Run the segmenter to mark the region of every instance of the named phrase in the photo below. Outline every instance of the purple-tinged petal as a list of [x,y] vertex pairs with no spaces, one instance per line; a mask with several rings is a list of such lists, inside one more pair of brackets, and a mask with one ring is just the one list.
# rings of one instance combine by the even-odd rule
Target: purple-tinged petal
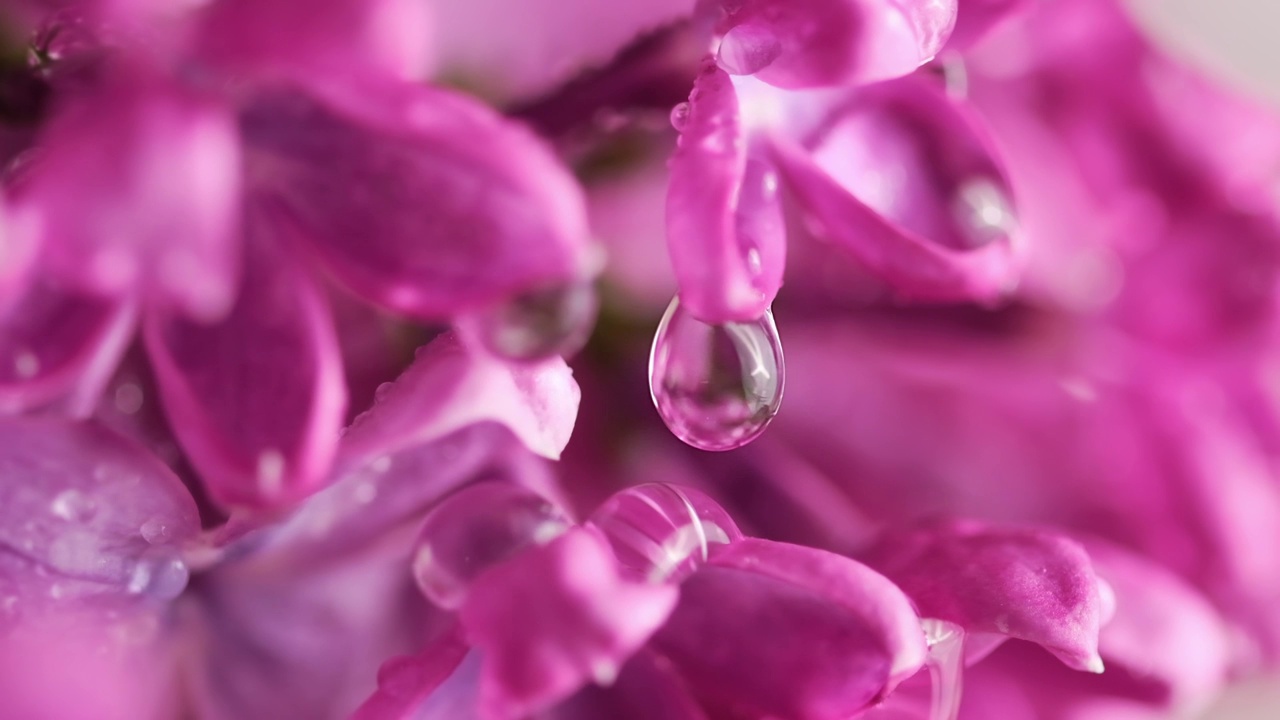
[[246,260],[240,292],[229,315],[215,324],[204,324],[155,310],[144,321],[145,338],[165,407],[175,434],[216,500],[226,506],[266,507],[287,504],[315,491],[328,472],[345,409],[346,398],[336,338],[321,290],[273,241],[261,214],[251,213],[245,217]]
[[336,76],[347,81],[370,72],[408,79],[420,79],[427,69],[430,54],[431,4],[420,0],[327,0],[319,4],[308,0],[220,0],[205,7],[197,41],[201,58],[229,72],[287,76],[303,82],[320,80],[326,82]]
[[756,147],[749,148],[739,116],[737,95],[730,77],[707,59],[697,79],[688,103],[678,106],[672,118],[680,131],[679,144],[671,160],[666,212],[667,243],[682,302],[694,316],[708,323],[757,320],[768,308],[781,285],[785,255],[785,239],[776,176]]
[[427,319],[445,319],[463,311],[481,311],[524,294],[580,284],[596,272],[580,186],[539,139],[475,101],[456,94],[417,85],[372,84],[360,93],[332,94],[323,102],[291,89],[277,87],[251,96],[240,120],[249,149],[250,189],[295,225],[303,242],[338,280],[364,298],[383,307]]
[[674,586],[636,583],[622,580],[606,541],[594,532],[574,528],[544,546],[530,550],[483,573],[472,586],[459,615],[469,640],[484,654],[478,701],[481,717],[492,720],[523,717],[566,697],[592,679],[606,684],[616,678],[622,664],[646,642],[675,606],[678,592]]
[[997,300],[1016,283],[1021,257],[1009,183],[978,118],[926,77],[914,76],[833,97],[827,119],[799,145],[776,134],[772,152],[785,185],[806,216],[811,231],[841,247],[903,297],[920,300]]
[[1098,652],[1098,634],[1102,611],[1098,579],[1083,547],[1071,540],[1047,531],[985,527],[973,522],[951,522],[887,534],[863,555],[869,564],[887,575],[912,598],[922,616],[955,622],[971,633],[992,633],[1037,642],[1074,669],[1102,672],[1103,667]]
[[198,512],[188,492],[163,464],[123,438],[96,425],[55,419],[12,419],[0,421],[0,606],[7,615],[45,612],[87,596],[137,597],[167,600],[176,596],[186,584],[187,570],[180,557],[181,545],[191,540],[199,530]]
[[57,402],[69,414],[82,416],[91,410],[132,335],[136,313],[132,303],[70,291],[41,276],[32,280],[23,294],[0,312],[0,413],[18,412]]
[[1029,0],[957,0],[957,7],[955,25],[944,46],[947,51],[962,52],[983,38],[991,29],[1014,13],[1025,8],[1030,4]]
[[753,75],[774,86],[793,89],[864,83],[906,75],[935,56],[949,34],[957,16],[955,0],[890,2],[883,0],[720,0],[704,3],[704,14],[715,13],[714,33],[720,37],[717,60],[722,68],[734,74]]
[[1102,628],[1099,649],[1107,664],[1108,673],[1120,673],[1141,687],[1144,698],[1185,712],[1201,710],[1221,690],[1227,679],[1231,661],[1229,629],[1206,599],[1166,569],[1138,555],[1100,541],[1089,541],[1086,546],[1100,577],[1108,582],[1115,592],[1116,612],[1114,618]]
[[890,660],[886,691],[919,669],[925,658],[925,647],[919,620],[906,595],[887,578],[863,564],[829,552],[785,543],[749,538],[718,549],[712,560],[713,565],[752,571],[785,582],[791,583],[842,607],[847,612],[854,613],[872,632],[881,650],[887,653]]
[[556,460],[570,438],[576,418],[580,392],[569,367],[558,357],[535,364],[514,364],[501,362],[464,346],[454,335],[446,333],[419,350],[413,364],[393,383],[380,388],[374,407],[356,419],[343,437],[341,454],[343,463],[384,454],[431,442],[475,423],[494,421],[504,424],[534,452]]
[[118,297],[142,290],[192,316],[210,321],[225,314],[233,301],[238,263],[239,145],[233,119],[220,105],[162,78],[149,77],[145,71],[117,67],[102,84],[70,104],[48,129],[42,148],[18,190],[13,219],[20,231],[39,237],[52,272],[73,287]]
[[[854,716],[882,698],[889,688],[898,660],[891,648],[897,639],[885,635],[876,606],[877,584],[892,589],[892,585],[849,559],[812,551],[825,557],[802,568],[776,569],[791,576],[757,572],[752,561],[755,549],[770,554],[772,542],[745,540],[728,548],[730,552],[748,542],[754,546],[738,552],[732,565],[711,564],[683,582],[678,606],[651,645],[670,660],[705,706],[732,717],[784,717],[799,720],[823,720]],[[848,590],[859,590],[864,575],[878,578],[857,602],[873,613],[867,616],[850,606]],[[916,619],[903,595],[885,597],[903,611],[904,618]],[[823,566],[816,588],[809,588],[805,577],[815,564]],[[918,660],[923,660],[923,636],[916,621]],[[834,582],[830,577],[842,574],[846,577]],[[834,588],[842,597],[829,595]]]
[[537,720],[598,720],[603,717],[612,720],[705,720],[706,716],[693,699],[670,663],[652,651],[642,650],[624,665],[616,680],[608,686],[593,684],[587,685],[561,704],[537,716]]
[[365,701],[352,716],[350,720],[405,720],[425,716],[418,711],[428,697],[450,678],[459,668],[467,654],[468,647],[456,629],[429,645],[422,653],[413,656],[397,657],[386,661],[378,671],[378,686],[376,692]]

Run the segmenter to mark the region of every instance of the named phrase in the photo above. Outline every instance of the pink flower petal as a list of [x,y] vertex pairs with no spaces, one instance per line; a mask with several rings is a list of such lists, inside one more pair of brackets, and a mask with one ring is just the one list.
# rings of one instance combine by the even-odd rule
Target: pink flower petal
[[903,297],[920,300],[997,300],[1016,283],[1021,256],[1009,184],[976,116],[946,96],[941,86],[925,77],[914,76],[829,98],[828,119],[800,145],[776,135],[772,153],[786,186],[808,218],[810,230],[841,247]]
[[481,717],[491,720],[521,718],[566,697],[593,678],[606,684],[616,677],[622,664],[646,642],[675,606],[678,591],[672,586],[634,583],[622,580],[606,543],[598,534],[576,527],[544,546],[534,548],[483,573],[472,586],[459,616],[469,639],[483,654],[478,703]]
[[1046,531],[992,528],[969,522],[954,522],[887,534],[865,554],[868,563],[885,573],[911,597],[922,616],[955,622],[971,633],[992,633],[1037,642],[1074,669],[1102,672],[1103,666],[1098,654],[1098,633],[1102,615],[1098,582],[1087,554],[1078,543]]
[[196,507],[189,493],[163,464],[124,438],[93,424],[54,419],[9,419],[0,421],[0,587],[0,618],[57,611],[91,597],[172,599],[186,586],[187,571],[180,558],[180,546],[193,538],[200,529]]
[[103,85],[79,96],[49,127],[31,169],[19,187],[13,217],[19,232],[38,236],[52,271],[71,285],[88,291],[116,296],[129,295],[140,289],[192,316],[211,321],[226,313],[233,299],[238,261],[239,145],[232,118],[218,104],[138,68],[108,68]]
[[443,319],[463,311],[479,310],[524,293],[577,285],[594,274],[582,192],[574,179],[540,140],[473,100],[460,95],[416,85],[370,83],[358,93],[332,93],[324,102],[290,89],[278,88],[254,95],[241,118],[248,147],[252,190],[291,222],[328,271],[357,294],[381,306],[427,319]]
[[624,665],[616,680],[608,685],[588,684],[567,700],[543,714],[541,718],[547,720],[598,720],[603,717],[612,720],[706,720],[706,716],[691,696],[674,669],[654,652],[643,649]]
[[381,387],[374,407],[357,418],[344,436],[341,451],[345,462],[372,457],[435,441],[472,424],[493,421],[504,424],[534,452],[556,460],[570,438],[576,418],[580,392],[570,369],[560,357],[533,364],[507,364],[464,346],[451,334],[442,335],[419,350],[413,364],[393,383]]
[[890,2],[885,0],[721,0],[705,4],[720,11],[715,19],[715,34],[721,37],[718,56],[720,67],[735,74],[753,75],[775,86],[792,89],[872,82],[908,74],[935,55],[951,31],[957,13],[955,0]]
[[335,76],[344,81],[374,71],[408,79],[421,77],[427,69],[430,54],[431,4],[417,0],[327,0],[321,4],[304,0],[222,0],[205,6],[197,42],[203,59],[233,73],[284,74],[298,80],[328,82]]
[[896,680],[917,669],[924,658],[924,638],[907,598],[882,577],[851,560],[825,552],[748,538],[723,548],[708,565],[682,583],[680,603],[663,629],[656,635],[652,646],[672,661],[704,703],[733,715],[820,719],[852,716],[882,698]]
[[217,501],[228,506],[267,507],[290,503],[316,490],[328,473],[346,403],[337,342],[322,294],[308,276],[267,237],[262,214],[254,213],[245,218],[246,264],[241,291],[229,315],[217,324],[203,324],[162,312],[153,312],[144,320],[145,338],[167,413],[178,439]]
[[706,322],[747,321],[759,318],[768,308],[781,285],[785,256],[785,239],[776,176],[758,150],[748,148],[739,117],[738,100],[731,78],[707,59],[697,79],[688,104],[677,108],[675,117],[681,133],[677,149],[672,158],[666,208],[668,249],[679,285],[681,301],[693,315]]
[[419,655],[393,658],[385,662],[379,670],[377,691],[364,702],[352,716],[351,720],[407,720],[420,716],[418,710],[430,695],[457,671],[469,649],[454,626],[454,630],[430,645]]
[[15,301],[0,311],[0,412],[24,411],[60,401],[64,404],[63,410],[75,415],[85,415],[92,408],[133,333],[135,310],[131,303],[69,291],[45,278],[35,278]]
[[1013,14],[1028,7],[1031,3],[1027,0],[956,0],[958,5],[954,28],[944,46],[947,51],[962,52],[979,41],[995,26]]

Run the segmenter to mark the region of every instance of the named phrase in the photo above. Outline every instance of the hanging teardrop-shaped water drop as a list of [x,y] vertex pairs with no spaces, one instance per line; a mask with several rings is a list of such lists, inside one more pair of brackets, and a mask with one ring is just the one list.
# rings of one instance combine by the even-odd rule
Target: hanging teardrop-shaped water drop
[[517,296],[504,303],[459,320],[459,331],[474,338],[490,352],[500,357],[522,361],[540,360],[556,355],[571,355],[581,348],[591,332],[596,316],[598,304],[593,284],[589,280],[530,291]]
[[685,312],[677,298],[669,305],[656,333],[650,357],[650,390],[659,414],[673,434],[693,447],[711,451],[723,451],[743,446],[758,437],[777,412],[781,402],[784,384],[784,363],[781,345],[771,311],[752,322],[733,322],[717,325],[706,324]]
[[628,579],[653,582],[670,580],[678,581],[692,573],[708,558],[711,546],[733,542],[744,537],[727,512],[711,498],[698,490],[661,483],[638,485],[614,494],[590,517],[587,524],[598,528],[610,543],[618,562],[621,574]]
[[928,649],[926,664],[929,668],[933,688],[929,720],[956,720],[961,698],[964,661],[964,631],[959,625],[942,620],[927,618],[921,621]]
[[529,490],[516,485],[498,482],[483,482],[462,489],[442,501],[427,515],[419,534],[413,559],[413,575],[423,594],[435,604],[448,610],[460,607],[473,581],[486,570],[512,557],[527,547],[546,544],[569,528],[571,522],[554,504]]
[[186,587],[189,579],[189,569],[177,550],[173,548],[161,547],[147,552],[138,558],[131,571],[127,588],[129,592],[159,600],[170,600],[179,596]]

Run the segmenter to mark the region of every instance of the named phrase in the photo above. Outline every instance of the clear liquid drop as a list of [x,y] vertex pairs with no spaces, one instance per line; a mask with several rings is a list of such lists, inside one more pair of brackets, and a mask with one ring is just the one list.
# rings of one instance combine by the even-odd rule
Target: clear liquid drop
[[691,574],[708,559],[710,546],[730,543],[743,538],[742,534],[727,512],[711,498],[695,489],[660,483],[635,486],[614,494],[589,518],[588,523],[601,531],[611,545],[623,576],[633,580],[655,582],[678,581]]
[[962,692],[962,682],[964,662],[964,632],[960,626],[946,621],[934,619],[922,619],[921,624],[925,634],[928,649],[926,663],[929,669],[933,689],[929,720],[955,720],[958,714]]
[[750,24],[742,24],[733,28],[722,38],[717,55],[717,64],[728,73],[734,75],[752,75],[766,68],[776,60],[781,52],[781,45],[774,34],[765,28]]
[[422,593],[440,608],[453,609],[460,607],[471,585],[483,572],[532,546],[546,544],[569,528],[571,522],[557,507],[544,498],[520,486],[498,482],[483,482],[463,488],[440,503],[427,515],[418,538],[413,558],[413,575]]
[[1010,200],[997,184],[986,178],[979,178],[966,181],[957,189],[954,209],[959,230],[970,248],[978,248],[1008,237],[1016,228],[1016,218]]
[[675,130],[682,132],[687,124],[691,113],[691,107],[689,102],[682,102],[674,106],[670,114],[670,123]]
[[595,290],[592,282],[579,282],[527,292],[503,304],[459,320],[459,331],[478,340],[492,354],[508,359],[522,361],[540,360],[556,355],[572,355],[584,345],[594,324],[598,306]]
[[50,512],[58,518],[71,522],[82,523],[92,519],[95,510],[93,500],[77,489],[67,489],[55,496],[50,505]]
[[669,306],[657,329],[650,357],[650,390],[656,407],[665,424],[678,438],[696,448],[711,451],[724,451],[744,446],[760,435],[779,409],[784,388],[784,360],[780,341],[771,311],[752,322],[732,322],[719,325],[706,324],[685,312],[676,297]]
[[179,554],[171,549],[156,549],[141,556],[134,565],[127,588],[129,592],[150,597],[159,600],[170,600],[179,596],[186,587],[189,577],[189,570]]

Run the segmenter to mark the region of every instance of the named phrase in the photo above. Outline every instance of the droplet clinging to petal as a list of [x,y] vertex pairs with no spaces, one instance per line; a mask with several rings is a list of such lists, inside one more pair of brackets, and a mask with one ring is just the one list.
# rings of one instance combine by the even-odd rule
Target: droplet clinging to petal
[[776,327],[770,310],[753,322],[732,322],[716,325],[704,323],[684,311],[677,297],[669,306],[657,330],[650,358],[650,387],[654,402],[663,420],[675,435],[688,444],[703,450],[722,451],[744,446],[760,434],[778,411],[781,402],[784,382],[784,360]]

